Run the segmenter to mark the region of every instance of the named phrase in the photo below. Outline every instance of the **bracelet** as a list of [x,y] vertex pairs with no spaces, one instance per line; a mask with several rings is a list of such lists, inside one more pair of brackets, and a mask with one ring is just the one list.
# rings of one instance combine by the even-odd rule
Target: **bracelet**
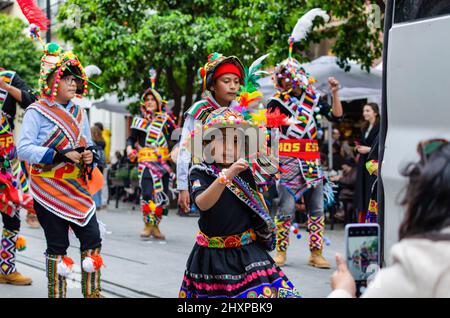
[[231,183],[232,181],[227,177],[225,173],[226,171],[226,169],[223,169],[223,170],[219,172],[219,176],[218,179],[220,184],[227,185]]

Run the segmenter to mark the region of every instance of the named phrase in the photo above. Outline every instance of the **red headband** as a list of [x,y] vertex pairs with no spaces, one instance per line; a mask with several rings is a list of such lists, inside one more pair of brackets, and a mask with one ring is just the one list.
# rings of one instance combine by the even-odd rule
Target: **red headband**
[[216,71],[215,71],[213,76],[213,80],[217,79],[219,77],[224,74],[229,74],[229,73],[237,75],[240,79],[242,79],[242,75],[241,71],[235,64],[231,63],[225,63],[217,67]]

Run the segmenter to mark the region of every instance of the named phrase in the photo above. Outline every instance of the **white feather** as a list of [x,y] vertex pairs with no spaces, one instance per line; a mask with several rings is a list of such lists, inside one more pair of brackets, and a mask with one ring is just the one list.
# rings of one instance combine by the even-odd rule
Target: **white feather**
[[328,23],[330,16],[323,10],[319,8],[314,8],[309,11],[302,16],[297,22],[295,26],[291,35],[295,43],[305,38],[310,31],[312,27],[314,19],[319,16],[323,18]]
[[253,62],[249,68],[249,75],[253,74],[257,69],[264,59],[266,59],[270,54],[271,53],[267,54],[266,54],[260,57]]
[[88,78],[93,76],[94,75],[100,75],[102,72],[100,68],[98,66],[94,65],[89,65],[84,68],[87,76]]

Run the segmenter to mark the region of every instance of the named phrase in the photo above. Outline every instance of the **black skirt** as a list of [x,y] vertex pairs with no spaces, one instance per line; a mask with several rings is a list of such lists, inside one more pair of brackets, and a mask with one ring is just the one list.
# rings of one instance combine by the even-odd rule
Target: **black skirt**
[[211,248],[195,245],[187,262],[187,267],[179,294],[179,298],[284,298],[301,297],[296,289],[270,256],[257,242],[234,248]]

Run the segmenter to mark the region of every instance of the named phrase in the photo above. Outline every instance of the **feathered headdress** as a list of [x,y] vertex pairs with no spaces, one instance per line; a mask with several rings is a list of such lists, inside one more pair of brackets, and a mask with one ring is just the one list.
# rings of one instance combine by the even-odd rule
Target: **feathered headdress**
[[292,82],[292,88],[300,87],[304,90],[310,90],[313,96],[315,94],[312,85],[316,80],[306,72],[298,61],[292,57],[293,44],[299,42],[306,38],[307,35],[311,30],[314,20],[318,17],[322,17],[326,23],[329,19],[328,14],[323,10],[319,8],[314,8],[299,18],[288,41],[289,45],[289,54],[287,59],[277,65],[273,79],[277,89],[281,91],[283,90],[279,83],[279,78],[289,78]]
[[[46,31],[50,22],[46,16],[33,0],[17,0],[18,3],[24,15],[30,24],[30,36],[35,39],[39,40],[43,47],[44,54],[41,60],[41,66],[39,82],[41,96],[53,101],[57,94],[57,90],[63,73],[67,70],[83,82],[77,89],[77,93],[78,97],[87,95],[87,86],[88,82],[99,88],[98,86],[88,80],[88,78],[81,63],[75,54],[71,51],[64,51],[57,43],[50,43],[46,44],[40,36],[40,30]],[[55,78],[51,87],[49,86],[48,79],[51,74],[55,74]]]
[[17,0],[22,12],[27,20],[30,24],[34,24],[39,27],[40,30],[45,31],[48,29],[48,25],[50,24],[50,21],[42,10],[42,9],[38,7],[34,0]]
[[145,107],[145,97],[150,94],[152,94],[156,101],[158,106],[158,111],[162,111],[163,106],[164,102],[161,96],[155,87],[156,87],[157,72],[152,66],[149,70],[149,78],[151,83],[151,87],[145,90],[141,97],[140,102],[141,108],[141,112],[143,115],[147,115],[147,111]]
[[309,11],[300,18],[299,19],[296,24],[289,39],[289,58],[293,57],[292,56],[292,52],[293,44],[300,41],[304,39],[311,30],[314,21],[316,17],[322,17],[326,23],[328,22],[330,17],[325,11],[319,8],[314,8]]
[[[49,43],[45,44],[40,35],[40,28],[34,24],[30,24],[30,33],[31,37],[39,40],[43,46],[44,55],[41,59],[40,75],[39,82],[41,96],[46,98],[51,101],[55,99],[61,78],[66,70],[82,81],[82,86],[77,88],[77,96],[79,97],[87,95],[88,89],[88,82],[99,88],[99,87],[90,81],[89,80],[81,63],[76,55],[71,51],[65,51],[57,43]],[[48,79],[51,74],[55,74],[55,78],[51,87],[49,86]]]
[[242,110],[246,108],[253,103],[260,101],[263,95],[259,90],[258,92],[259,86],[258,80],[264,75],[268,75],[269,73],[265,71],[261,70],[262,63],[270,54],[265,54],[257,59],[251,64],[249,68],[245,67],[244,72],[244,84],[240,88],[240,94],[238,98],[239,104]]

